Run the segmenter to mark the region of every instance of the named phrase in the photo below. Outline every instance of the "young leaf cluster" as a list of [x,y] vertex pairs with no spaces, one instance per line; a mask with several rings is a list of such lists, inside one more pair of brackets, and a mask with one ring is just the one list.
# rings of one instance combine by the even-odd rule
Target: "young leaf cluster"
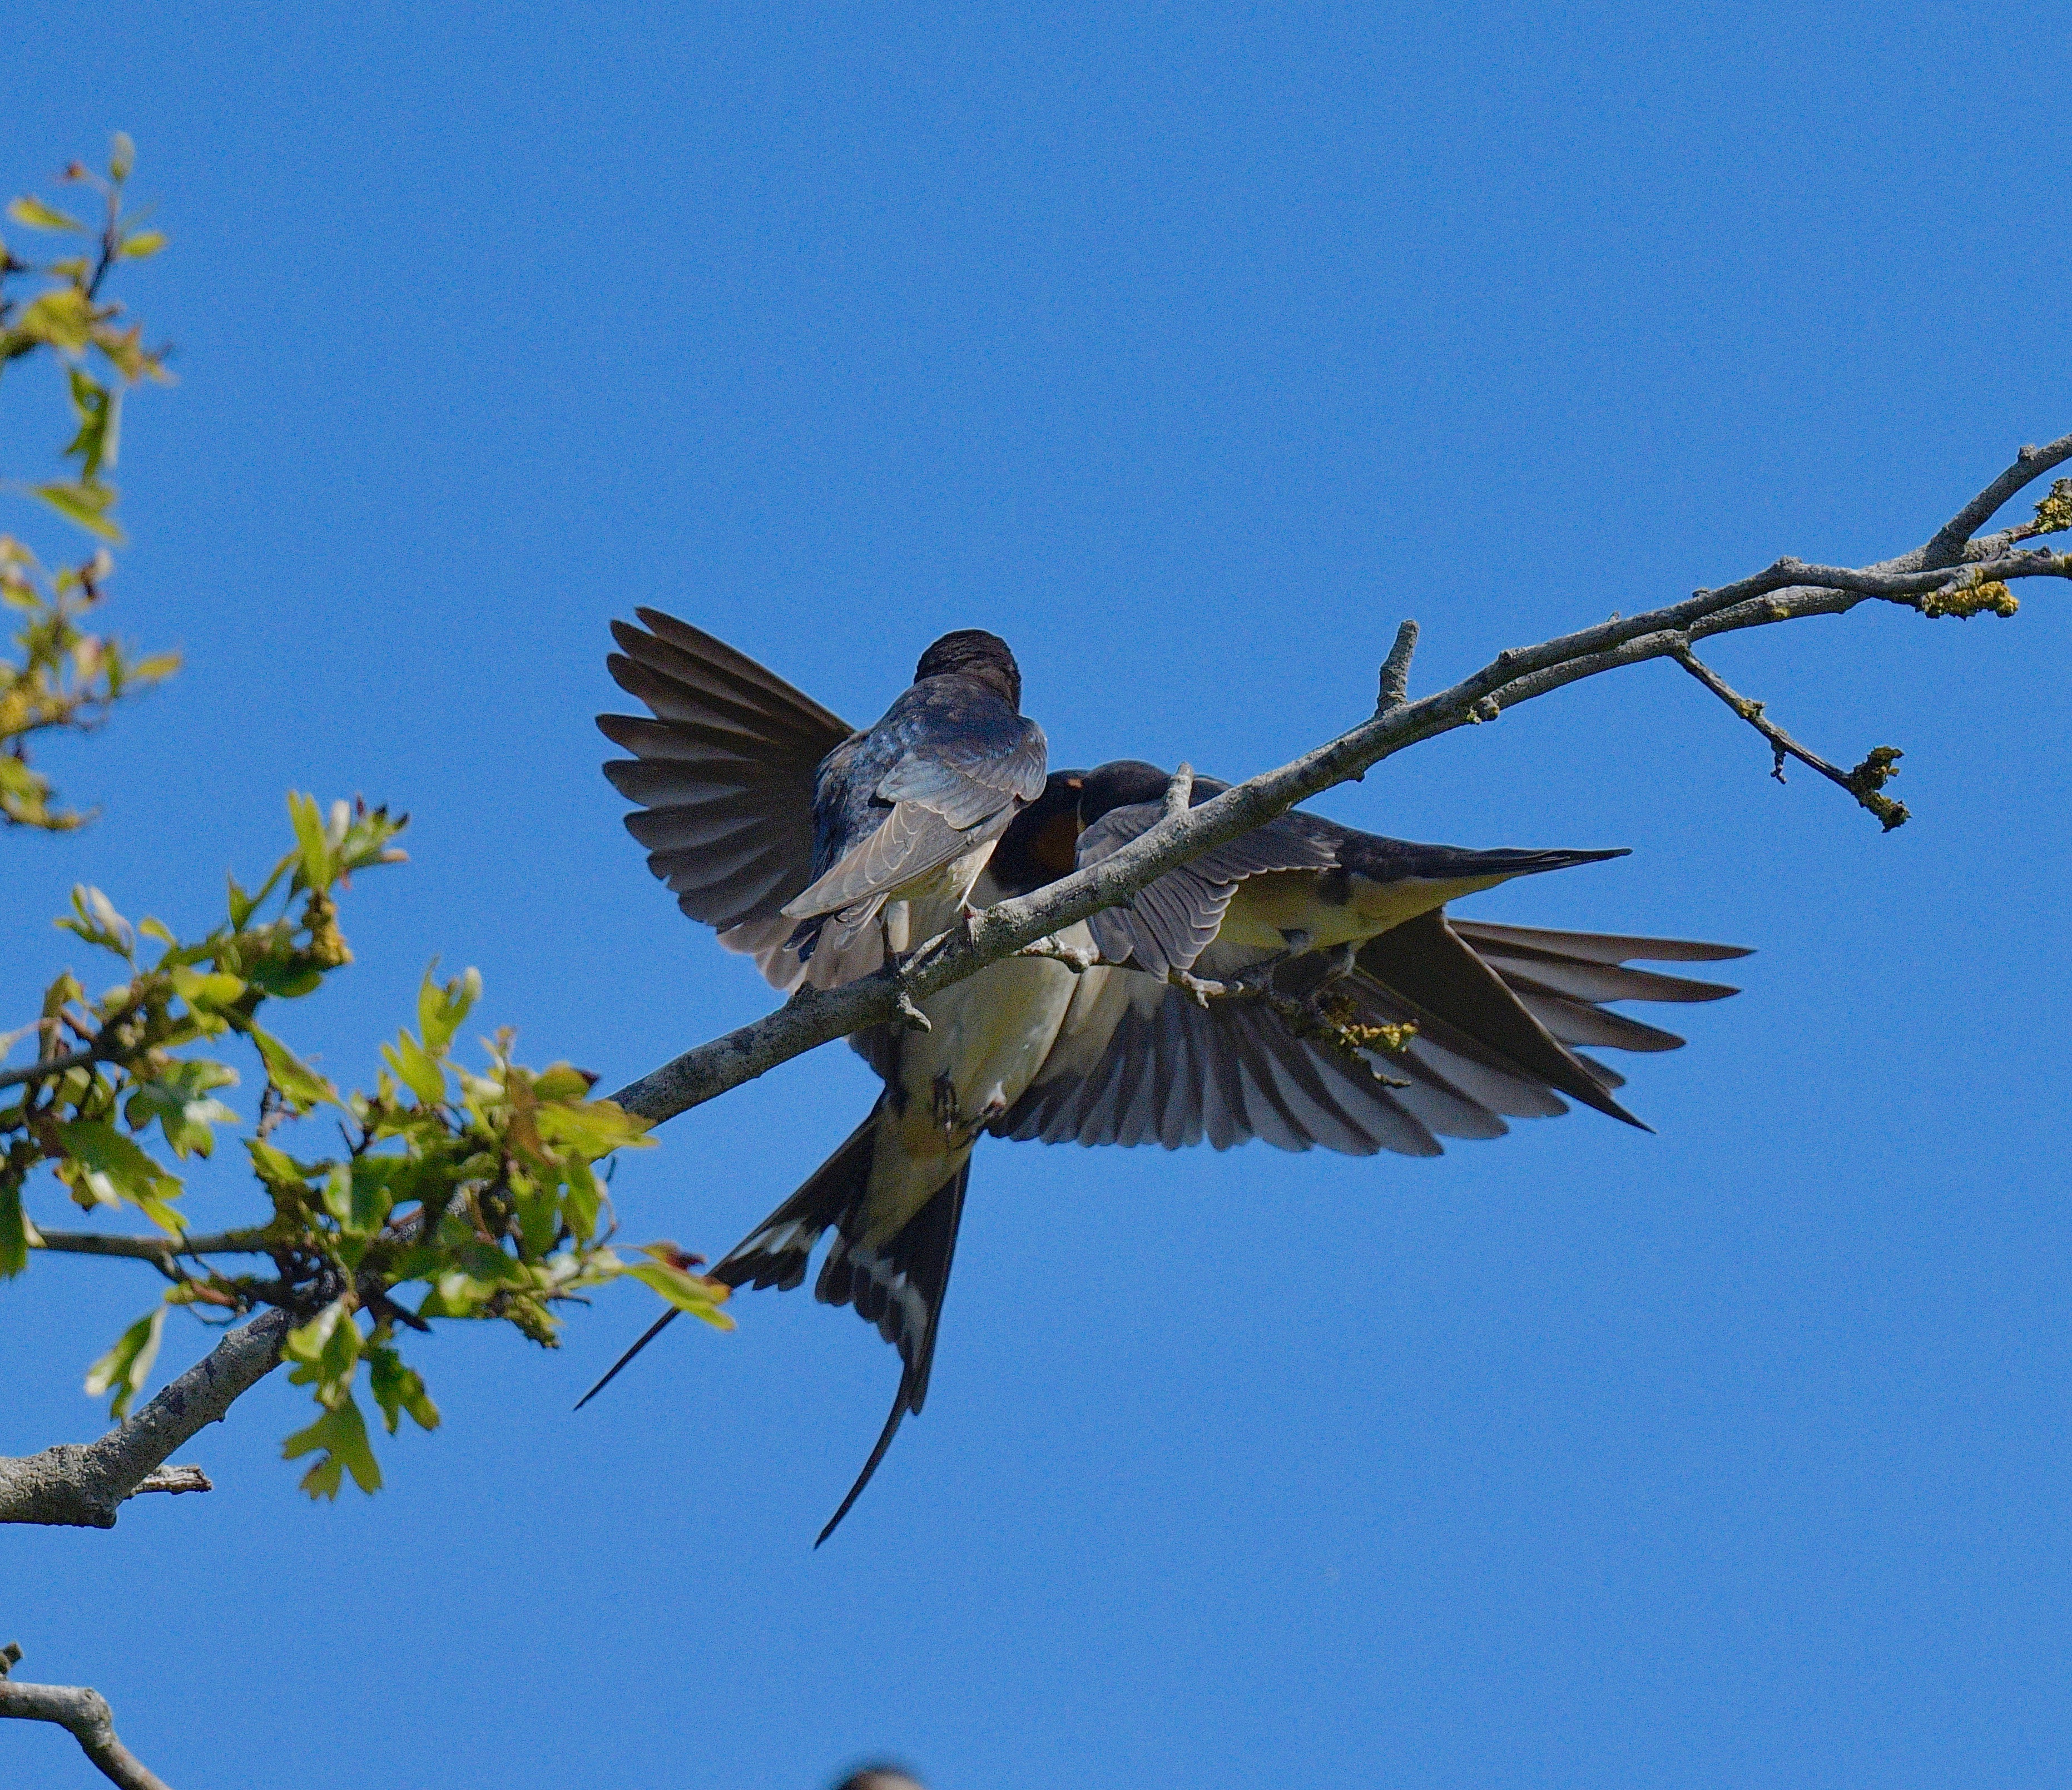
[[179,668],[177,653],[134,658],[118,640],[83,628],[81,619],[100,603],[113,562],[104,548],[84,563],[46,578],[27,549],[13,537],[0,533],[0,599],[20,619],[13,642],[19,657],[0,662],[0,815],[8,824],[55,832],[74,829],[91,817],[55,804],[50,780],[27,761],[27,742],[37,733],[52,730],[92,730],[125,696],[167,678]]
[[[381,1483],[357,1393],[361,1377],[392,1434],[405,1415],[429,1430],[439,1415],[399,1340],[443,1319],[501,1320],[545,1347],[557,1343],[556,1306],[624,1274],[722,1329],[726,1289],[694,1273],[697,1261],[659,1244],[628,1263],[613,1252],[599,1162],[644,1142],[645,1122],[590,1095],[594,1078],[564,1064],[536,1072],[513,1061],[508,1031],[487,1042],[482,1067],[464,1066],[454,1048],[481,987],[476,973],[421,986],[415,1023],[385,1046],[372,1093],[343,1092],[261,1023],[269,1002],[304,998],[352,958],[337,914],[352,872],[401,860],[393,842],[405,822],[385,810],[295,795],[288,804],[296,842],[255,891],[229,883],[227,919],[200,939],[183,942],[154,919],[133,924],[97,890],[80,887],[60,926],[120,962],[121,981],[96,997],[69,972],[51,986],[38,1018],[8,1042],[35,1035],[35,1061],[0,1074],[0,1276],[20,1273],[39,1246],[135,1254],[158,1267],[170,1283],[158,1306],[135,1322],[88,1372],[87,1388],[122,1417],[150,1372],[171,1305],[222,1319],[270,1305],[296,1315],[285,1347],[294,1382],[310,1388],[318,1416],[286,1443],[287,1457],[316,1456],[302,1483],[313,1496],[335,1496],[346,1476],[370,1492]],[[199,1237],[188,1230],[179,1163],[214,1152],[217,1128],[245,1122],[220,1097],[243,1080],[229,1051],[244,1051],[261,1092],[243,1142],[264,1208],[246,1228]],[[161,1233],[112,1252],[97,1238],[45,1238],[27,1209],[31,1175],[44,1166],[80,1207],[135,1209]],[[290,1125],[319,1118],[339,1146],[306,1153]],[[231,1273],[211,1257],[265,1257],[266,1269]]]
[[[122,397],[129,388],[146,378],[168,383],[166,348],[145,348],[141,323],[121,327],[122,306],[104,297],[103,286],[115,265],[154,256],[167,245],[163,232],[141,227],[143,217],[125,210],[125,188],[134,163],[134,147],[126,134],[117,133],[105,178],[72,163],[60,179],[98,193],[101,216],[92,224],[32,195],[17,197],[6,208],[10,221],[39,232],[80,239],[77,250],[40,263],[18,257],[10,245],[0,241],[0,371],[27,356],[46,351],[63,362],[76,428],[62,455],[78,463],[70,479],[33,487],[35,496],[81,527],[109,541],[120,541],[121,533],[113,513],[117,492],[101,475],[117,463]],[[15,290],[25,278],[43,282],[32,292]]]
[[[134,161],[134,144],[117,133],[105,177],[73,163],[60,179],[98,194],[101,216],[92,224],[32,195],[15,198],[6,209],[10,223],[61,239],[60,253],[45,262],[25,258],[0,239],[0,373],[39,355],[62,366],[73,430],[60,457],[73,463],[64,477],[16,487],[104,542],[120,542],[116,488],[105,475],[117,464],[124,394],[142,380],[168,382],[166,348],[146,348],[140,323],[123,323],[121,306],[105,295],[108,278],[117,264],[145,259],[166,247],[166,237],[125,206],[125,191]],[[0,598],[24,618],[14,641],[20,658],[0,663],[0,814],[10,824],[61,831],[80,825],[87,816],[53,804],[49,782],[27,763],[27,740],[39,730],[93,727],[122,697],[170,676],[179,663],[172,654],[133,661],[115,641],[81,628],[79,618],[97,604],[113,566],[104,548],[84,566],[44,577],[26,548],[0,534]]]

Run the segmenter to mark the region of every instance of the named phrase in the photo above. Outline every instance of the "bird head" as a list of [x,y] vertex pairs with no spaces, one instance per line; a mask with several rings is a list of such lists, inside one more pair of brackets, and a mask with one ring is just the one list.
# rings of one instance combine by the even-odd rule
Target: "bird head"
[[918,662],[914,681],[918,683],[932,677],[952,674],[973,679],[997,691],[1018,713],[1022,695],[1022,678],[1016,660],[1005,640],[985,630],[968,629],[949,632],[933,642]]
[[1005,892],[1023,895],[1071,873],[1075,866],[1077,839],[1083,826],[1079,806],[1086,773],[1074,769],[1050,772],[1042,794],[1021,810],[999,842],[989,865],[990,874]]

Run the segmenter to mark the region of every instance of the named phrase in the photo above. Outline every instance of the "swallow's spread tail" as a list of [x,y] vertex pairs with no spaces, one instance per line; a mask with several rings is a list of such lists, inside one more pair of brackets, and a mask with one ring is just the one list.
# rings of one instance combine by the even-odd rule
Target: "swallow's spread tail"
[[871,1113],[796,1191],[710,1270],[711,1276],[732,1287],[793,1289],[803,1282],[812,1253],[825,1232],[861,1205],[871,1173],[880,1109],[874,1106]]
[[820,1546],[841,1522],[876,1471],[907,1412],[919,1414],[925,1401],[942,1306],[952,1265],[971,1168],[968,1154],[955,1173],[890,1241],[875,1248],[845,1236],[837,1237],[816,1282],[816,1298],[831,1305],[852,1304],[900,1353],[902,1370],[898,1388],[878,1441],[855,1483],[816,1541]]
[[[832,1306],[851,1305],[899,1351],[902,1372],[890,1413],[861,1473],[815,1544],[819,1546],[842,1520],[877,1471],[906,1413],[919,1412],[926,1398],[942,1305],[956,1245],[969,1173],[969,1156],[891,1239],[876,1245],[863,1241],[861,1224],[878,1136],[882,1103],[803,1185],[710,1270],[710,1277],[733,1287],[792,1289],[802,1284],[815,1248],[830,1228],[838,1232],[816,1285],[816,1298]],[[673,1310],[657,1320],[582,1401],[595,1397],[677,1315]]]

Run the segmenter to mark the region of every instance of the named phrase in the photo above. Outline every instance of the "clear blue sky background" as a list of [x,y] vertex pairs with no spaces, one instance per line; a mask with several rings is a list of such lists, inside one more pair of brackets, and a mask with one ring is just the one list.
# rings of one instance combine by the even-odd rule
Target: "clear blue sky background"
[[[767,992],[652,883],[598,771],[607,620],[650,603],[720,632],[856,720],[875,716],[939,630],[984,623],[1013,640],[1059,763],[1141,754],[1242,776],[1359,719],[1398,618],[1422,621],[1424,689],[1511,646],[1798,556],[1856,563],[1920,541],[2028,442],[2072,428],[2065,282],[2069,23],[2062,6],[778,7],[59,7],[9,5],[6,185],[19,191],[127,127],[176,245],[125,288],[179,351],[182,385],[130,408],[118,624],[189,655],[178,684],[51,764],[106,817],[77,838],[3,840],[10,1019],[76,951],[43,924],[76,879],[188,927],[282,848],[289,786],[407,807],[413,862],[354,891],[357,965],[293,1031],[337,1075],[366,1076],[430,957],[483,971],[486,1019],[619,1081],[766,1008]],[[1320,805],[1374,829],[1477,845],[1632,846],[1633,858],[1482,899],[1487,916],[1720,938],[1756,946],[1738,1000],[1684,1014],[1689,1049],[1630,1065],[1651,1138],[1577,1114],[1431,1161],[983,1146],[930,1403],[832,1544],[808,1546],[874,1438],[895,1377],[890,1351],[804,1296],[744,1296],[730,1338],[681,1327],[597,1406],[569,1407],[650,1312],[631,1290],[577,1315],[560,1354],[450,1329],[420,1352],[446,1426],[384,1445],[388,1491],[312,1508],[276,1453],[305,1395],[269,1383],[191,1449],[219,1489],[130,1506],[113,1533],[0,1533],[0,1621],[35,1677],[100,1685],[135,1747],[177,1785],[812,1788],[862,1754],[903,1756],[938,1790],[1170,1785],[2036,1785],[2072,1771],[2067,1693],[2065,780],[2066,595],[2032,583],[2018,620],[1933,623],[1883,609],[1720,645],[1722,672],[1840,760],[1896,743],[1916,821],[1892,837],[1810,775],[1778,788],[1752,735],[1673,668],[1605,679],[1416,751]],[[868,1104],[864,1070],[831,1048],[672,1125],[617,1183],[627,1231],[721,1249],[802,1179]],[[82,1368],[155,1294],[146,1272],[47,1260],[0,1293],[0,1451],[96,1434]],[[9,475],[40,471],[62,421],[54,389],[10,381],[0,448]],[[0,1731],[0,1780],[61,1788],[99,1781],[55,1730]],[[227,1166],[192,1200],[204,1224],[252,1209]],[[55,554],[76,542],[18,504],[4,521]],[[163,1365],[203,1347],[176,1319]]]

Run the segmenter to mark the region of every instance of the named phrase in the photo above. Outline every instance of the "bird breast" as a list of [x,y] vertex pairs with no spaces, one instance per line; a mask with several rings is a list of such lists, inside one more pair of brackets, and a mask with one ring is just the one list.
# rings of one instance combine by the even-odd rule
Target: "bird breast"
[[1280,949],[1296,932],[1306,935],[1309,948],[1324,950],[1349,942],[1362,942],[1464,895],[1495,886],[1507,879],[1502,876],[1443,879],[1407,878],[1382,882],[1342,870],[1323,872],[1292,870],[1255,875],[1240,883],[1217,936],[1217,943]]

